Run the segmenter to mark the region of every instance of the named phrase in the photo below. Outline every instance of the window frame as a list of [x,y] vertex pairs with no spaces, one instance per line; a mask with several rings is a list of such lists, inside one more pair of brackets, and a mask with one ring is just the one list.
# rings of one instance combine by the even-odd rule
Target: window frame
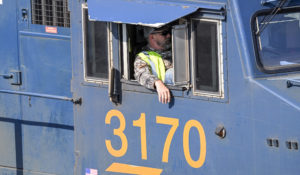
[[[189,52],[190,48],[189,43],[190,38],[189,37],[189,26],[186,20],[183,22],[185,23],[172,26],[172,55],[173,67],[174,71],[173,78],[174,85],[172,85],[176,87],[181,86],[189,88],[191,79],[190,72],[190,56]],[[183,68],[184,66],[183,71],[185,71],[186,77],[185,75],[185,79],[181,81],[177,81],[178,79],[176,76],[177,73],[178,75],[178,71],[182,71],[182,69],[180,70],[175,69],[181,60],[176,60],[174,50],[176,50],[176,44],[174,40],[175,39],[175,35],[174,37],[176,31],[174,30],[178,30],[182,29],[185,35],[186,40],[184,44],[185,48],[184,49],[184,61],[186,62],[185,65],[181,65]],[[182,57],[181,59],[183,59]]]
[[[217,101],[221,100],[222,101],[227,99],[225,92],[225,78],[224,65],[226,60],[224,60],[225,55],[224,54],[224,45],[223,41],[224,39],[223,28],[225,17],[221,15],[222,16],[218,15],[214,16],[206,16],[209,18],[203,18],[198,16],[192,17],[188,20],[188,41],[190,55],[188,60],[188,64],[190,68],[188,72],[189,78],[189,83],[185,85],[181,84],[182,85],[172,85],[167,87],[174,92],[175,92],[174,96],[181,96],[189,98],[193,98],[193,96],[197,99],[209,99],[213,98],[217,100]],[[201,90],[197,90],[193,87],[195,87],[195,54],[193,49],[195,49],[194,40],[193,24],[192,20],[197,20],[213,22],[217,24],[218,60],[218,76],[219,88],[218,92],[207,91]],[[154,91],[147,89],[142,86],[135,80],[130,79],[129,74],[125,74],[123,72],[121,81],[123,85],[123,90],[150,93],[154,93]],[[127,29],[123,29],[128,24],[122,24],[122,40],[121,45],[122,48],[121,53],[121,57],[123,64],[121,68],[126,72],[125,69],[127,69],[127,73],[129,72],[129,65],[125,63],[129,61],[127,50],[128,46],[127,39]],[[190,95],[186,96],[183,92],[190,88],[192,88],[193,95],[191,96]],[[124,32],[126,32],[126,36],[124,36]]]
[[90,83],[103,84],[108,85],[109,81],[109,71],[111,67],[112,63],[112,26],[111,22],[107,22],[107,38],[108,52],[107,50],[108,56],[108,77],[106,78],[101,78],[89,76],[87,76],[87,63],[86,65],[87,57],[86,38],[86,21],[85,14],[87,9],[88,11],[88,8],[86,4],[83,4],[82,7],[82,37],[83,55],[83,70],[84,82]]
[[131,61],[129,59],[128,46],[129,48],[127,39],[128,41],[127,25],[129,24],[121,24],[121,31],[122,35],[121,40],[121,54],[122,64],[123,62],[122,70],[123,74],[122,75],[122,79],[124,79],[128,81],[134,81],[130,79],[130,66],[129,62]]
[[[260,37],[256,35],[256,30],[257,32],[258,26],[257,17],[261,15],[266,15],[270,13],[273,9],[264,9],[256,12],[252,15],[251,22],[251,28],[253,44],[254,49],[255,53],[255,58],[256,66],[258,69],[260,71],[267,74],[287,73],[292,72],[300,71],[300,65],[298,64],[297,66],[289,67],[278,68],[270,69],[266,69],[261,60],[260,51],[259,52],[260,44]],[[290,12],[299,12],[300,14],[300,6],[296,6],[298,7],[288,7],[282,8],[278,14],[280,14]]]
[[[197,18],[191,18],[190,21],[191,25],[190,30],[191,36],[190,40],[191,44],[191,51],[190,49],[191,57],[191,64],[192,78],[193,94],[194,96],[198,96],[212,98],[218,98],[223,99],[225,98],[225,94],[224,87],[225,86],[224,79],[224,70],[223,45],[223,36],[222,19],[217,19]],[[195,43],[196,36],[195,35],[195,31],[193,31],[194,23],[193,21],[200,21],[215,22],[217,25],[217,34],[218,62],[217,64],[218,68],[218,81],[219,83],[218,92],[207,91],[203,90],[198,90],[194,87],[196,87],[196,58],[195,49],[197,49]]]
[[[186,85],[175,85],[167,86],[172,92],[175,97],[181,97],[190,99],[201,100],[206,100],[218,102],[228,102],[228,95],[226,92],[228,91],[227,82],[227,51],[226,38],[227,34],[226,29],[226,17],[225,10],[223,9],[219,11],[207,10],[201,11],[187,18],[183,18],[188,26],[188,37],[189,57],[188,61],[189,67],[188,71],[189,77],[189,83]],[[195,48],[193,39],[192,24],[192,20],[199,20],[212,21],[217,23],[218,38],[218,74],[219,90],[216,92],[199,90],[195,90],[195,84],[194,77],[195,79],[194,56],[193,49]],[[128,74],[124,74],[124,69],[128,69],[128,73],[130,71],[129,67],[130,65],[123,62],[129,62],[128,52],[124,50],[124,47],[128,48],[127,38],[128,33],[125,31],[128,29],[122,29],[128,25],[133,25],[131,24],[121,24],[121,30],[122,31],[120,41],[120,59],[122,63],[120,67],[122,74],[121,82],[122,84],[122,90],[127,91],[155,94],[157,92],[154,90],[148,89],[139,84],[135,79],[130,79],[130,75]],[[124,36],[124,30],[126,33],[126,36]]]

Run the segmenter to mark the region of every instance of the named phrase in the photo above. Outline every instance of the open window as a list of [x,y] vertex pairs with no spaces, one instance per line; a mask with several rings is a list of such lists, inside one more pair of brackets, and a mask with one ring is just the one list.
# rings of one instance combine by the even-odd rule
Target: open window
[[122,24],[122,45],[121,43],[122,50],[122,59],[123,67],[122,71],[123,75],[123,78],[127,80],[134,80],[134,69],[133,67],[135,58],[137,54],[141,51],[143,47],[147,45],[147,41],[144,36],[144,33],[143,26],[126,24]]
[[110,23],[98,21],[93,21],[89,20],[88,15],[88,11],[85,7],[83,10],[83,32],[84,44],[83,42],[84,48],[84,73],[86,81],[99,81],[106,82],[108,81],[109,71],[110,45],[109,47],[110,31]]
[[[223,98],[224,94],[223,60],[222,53],[222,34],[221,19],[205,19],[196,17],[198,18],[191,18],[188,23],[188,18],[175,21],[170,24],[172,27],[172,56],[174,71],[173,79],[174,87],[190,87],[191,82],[192,84],[194,95]],[[140,52],[142,47],[147,43],[143,36],[143,26],[135,25],[129,25],[123,24],[123,59],[125,63],[124,66],[124,77],[128,80],[134,81],[133,72],[133,64],[136,54]]]
[[[144,27],[151,27],[158,28],[167,25],[171,27],[172,41],[172,59],[174,71],[173,78],[174,84],[170,86],[170,89],[183,90],[192,88],[193,96],[201,96],[219,98],[224,98],[223,55],[222,50],[223,46],[222,39],[222,21],[225,20],[224,6],[222,4],[218,5],[210,5],[202,3],[176,2],[164,2],[148,1],[144,4],[144,0],[138,1],[131,1],[119,0],[105,1],[89,0],[89,17],[92,21],[88,21],[86,36],[87,40],[86,47],[91,49],[86,49],[86,74],[87,78],[94,77],[102,79],[108,77],[108,65],[110,57],[109,46],[110,35],[109,30],[109,24],[117,24],[119,28],[119,35],[114,37],[119,42],[119,48],[114,47],[113,52],[120,56],[112,58],[117,62],[114,67],[120,70],[124,89],[140,89],[138,83],[134,77],[134,62],[137,55],[147,43],[144,34]],[[101,50],[95,51],[93,45],[101,45]],[[99,36],[95,33],[95,31],[98,31]],[[96,66],[99,61],[99,67]],[[158,11],[162,13],[155,13]]]
[[[172,58],[174,70],[173,80],[174,84],[168,87],[172,88],[183,87],[183,89],[192,87],[194,95],[201,96],[219,98],[224,98],[224,83],[223,62],[222,21],[225,17],[212,16],[208,16],[205,12],[205,19],[202,14],[195,15],[191,17],[183,18],[170,23],[172,30]],[[136,80],[134,80],[133,63],[137,54],[142,50],[140,49],[148,43],[143,36],[143,26],[123,24],[123,42],[122,46],[123,54],[123,61],[125,62],[123,66],[124,74],[124,78],[133,82]]]
[[[169,25],[171,30],[172,38],[171,37],[172,43],[172,58],[173,66],[174,70],[173,79],[174,84],[168,86],[188,86],[189,82],[189,52],[188,23],[183,23],[179,24],[179,21],[176,21]],[[138,25],[122,24],[122,48],[123,54],[122,52],[123,59],[122,57],[123,65],[123,78],[131,81],[135,81],[134,76],[134,70],[133,65],[137,54],[142,51],[142,48],[146,46],[148,42],[147,41],[144,34],[144,30],[145,26]]]

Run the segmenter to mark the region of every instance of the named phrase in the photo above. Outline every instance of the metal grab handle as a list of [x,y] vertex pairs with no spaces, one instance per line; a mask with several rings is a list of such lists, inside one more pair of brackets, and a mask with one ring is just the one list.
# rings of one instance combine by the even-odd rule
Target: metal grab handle
[[21,71],[15,70],[11,70],[11,71],[4,74],[0,74],[0,79],[1,77],[1,76],[5,79],[10,79],[9,81],[11,85],[20,85],[22,84],[22,80]]
[[287,82],[287,88],[290,88],[294,86],[296,87],[300,87],[300,82],[299,81],[295,81],[289,80]]
[[109,86],[108,91],[110,99],[115,105],[117,105],[121,104],[121,93],[120,78],[118,70],[113,67],[110,69],[109,78]]
[[13,78],[13,74],[0,74],[0,76],[1,76],[5,79],[12,79]]

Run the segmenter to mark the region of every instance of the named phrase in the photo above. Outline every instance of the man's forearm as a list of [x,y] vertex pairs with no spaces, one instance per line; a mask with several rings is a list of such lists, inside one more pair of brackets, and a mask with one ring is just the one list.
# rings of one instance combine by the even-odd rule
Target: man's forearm
[[150,89],[154,89],[154,82],[158,80],[158,78],[154,75],[152,75],[152,74],[149,67],[146,62],[138,58],[137,58],[134,64],[134,69],[135,73],[134,75],[136,80],[143,86]]

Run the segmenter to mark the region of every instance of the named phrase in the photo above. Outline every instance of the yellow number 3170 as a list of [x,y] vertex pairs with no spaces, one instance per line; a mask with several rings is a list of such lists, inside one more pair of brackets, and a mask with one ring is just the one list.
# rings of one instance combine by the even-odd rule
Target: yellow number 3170
[[[190,120],[185,123],[183,134],[183,145],[184,155],[187,162],[191,167],[196,168],[200,168],[204,164],[206,156],[206,142],[205,133],[203,128],[200,122],[196,120]],[[121,141],[121,148],[117,150],[112,147],[110,140],[104,140],[108,151],[112,156],[117,157],[121,157],[125,155],[127,151],[128,145],[127,136],[123,133],[126,128],[126,121],[124,115],[120,111],[116,110],[110,110],[107,114],[105,120],[105,124],[111,124],[111,118],[114,117],[118,118],[120,124],[119,128],[113,130],[113,134],[119,137]],[[171,127],[165,141],[162,158],[162,162],[168,162],[169,154],[169,149],[174,135],[179,125],[179,119],[159,116],[156,116],[156,124],[170,125]],[[141,157],[143,160],[147,160],[147,150],[146,127],[146,120],[145,113],[141,113],[140,119],[133,121],[133,126],[140,128],[141,142]],[[200,145],[200,150],[198,160],[193,160],[190,153],[189,137],[190,131],[194,126],[199,133]]]

